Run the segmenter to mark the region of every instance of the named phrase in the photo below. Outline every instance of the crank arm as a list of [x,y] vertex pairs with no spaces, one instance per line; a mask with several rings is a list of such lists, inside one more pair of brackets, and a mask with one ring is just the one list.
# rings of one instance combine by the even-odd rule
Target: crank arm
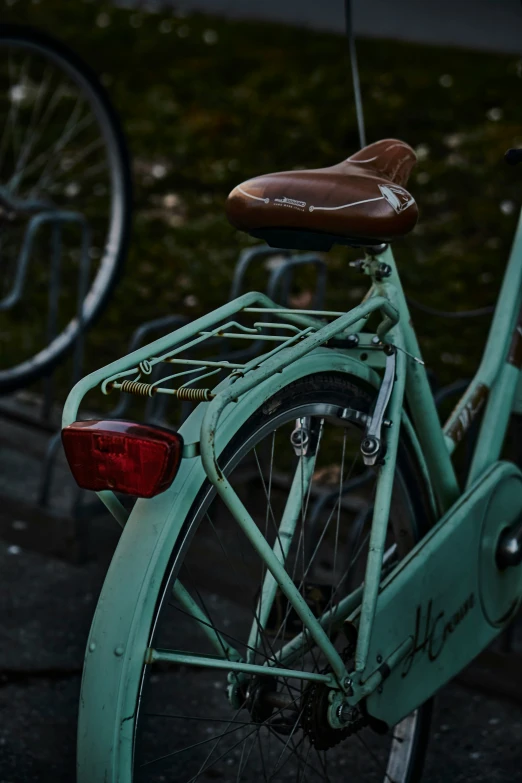
[[384,376],[379,391],[372,416],[369,419],[367,423],[364,437],[361,443],[361,452],[363,456],[363,460],[365,464],[371,466],[375,465],[382,449],[382,426],[389,426],[389,422],[385,421],[384,417],[392,392],[395,379],[396,363],[396,349],[392,346],[387,344],[386,348],[387,354]]

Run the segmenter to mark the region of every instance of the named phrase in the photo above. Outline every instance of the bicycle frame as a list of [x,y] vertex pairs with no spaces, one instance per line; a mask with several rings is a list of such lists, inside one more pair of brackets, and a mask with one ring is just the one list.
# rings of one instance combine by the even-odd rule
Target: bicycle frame
[[[522,295],[522,220],[519,220],[513,248],[507,267],[482,362],[474,379],[442,429],[424,366],[420,359],[420,351],[391,249],[387,248],[378,258],[390,267],[386,283],[374,276],[368,303],[376,296],[388,300],[400,317],[388,337],[398,348],[397,380],[388,410],[390,420],[398,422],[405,394],[408,401],[419,442],[427,466],[440,517],[454,504],[461,494],[451,460],[451,454],[485,403],[483,424],[474,451],[468,486],[497,461],[503,444],[517,386],[522,358],[522,331],[516,323]],[[278,583],[313,638],[327,658],[339,684],[347,682],[352,693],[366,667],[378,597],[398,440],[398,427],[394,428],[388,440],[386,461],[379,475],[360,616],[354,673],[348,678],[339,656],[325,636],[322,626],[310,613],[276,556],[259,534],[257,526],[219,469],[211,447],[220,412],[230,400],[225,395],[219,403],[211,404],[202,427],[201,447],[203,462],[208,476],[266,565],[272,578]],[[304,637],[287,645],[278,656],[278,663],[284,666],[294,660],[305,641]],[[381,680],[377,677],[359,689],[359,697],[376,688]],[[398,663],[409,651],[406,643],[403,649],[395,652],[388,665]],[[291,501],[299,506],[301,499],[298,493]],[[345,606],[351,605],[353,597],[349,595]],[[253,388],[255,382],[251,378],[248,387]],[[344,614],[342,601],[338,613]]]
[[[306,631],[283,646],[275,662],[282,673],[312,641],[321,649],[330,664],[332,674],[319,675],[292,669],[292,676],[320,680],[357,701],[375,691],[388,672],[393,669],[410,654],[415,641],[411,636],[388,654],[383,665],[362,679],[367,666],[382,576],[384,550],[399,437],[399,421],[405,425],[434,494],[436,518],[441,518],[461,496],[450,455],[482,406],[486,404],[483,424],[475,449],[469,480],[469,485],[498,461],[522,365],[522,336],[516,323],[522,295],[522,221],[519,224],[484,356],[476,376],[443,429],[441,427],[425,369],[420,361],[420,353],[392,252],[389,248],[368,264],[367,270],[373,277],[372,289],[361,305],[347,313],[311,313],[282,309],[261,294],[248,294],[180,330],[175,344],[210,331],[212,324],[241,310],[284,314],[285,319],[303,329],[298,336],[289,338],[281,350],[275,347],[264,360],[248,365],[247,370],[216,388],[216,395],[208,405],[201,426],[199,443],[186,443],[186,459],[200,458],[206,474],[268,568],[262,594],[273,597],[278,584],[303,623]],[[253,411],[274,393],[273,379],[290,365],[297,365],[332,339],[361,331],[368,317],[377,310],[385,316],[376,331],[379,338],[397,346],[397,376],[386,414],[394,424],[388,432],[386,460],[379,472],[364,586],[337,604],[328,617],[316,619],[284,568],[285,553],[269,546],[218,464],[217,449],[220,417],[228,407],[247,395]],[[226,648],[228,657],[222,659],[149,649],[145,663],[162,660],[228,670],[231,685],[243,675],[269,673],[270,664],[260,667],[242,659],[215,629],[208,633],[209,621],[181,584],[177,584],[175,595],[207,632],[221,657]],[[74,421],[82,395],[100,382],[105,390],[110,382],[138,370],[132,364],[144,365],[154,353],[172,349],[173,335],[169,335],[86,377],[72,390],[64,409],[64,426]],[[326,624],[345,620],[360,605],[355,671],[350,673],[325,632]],[[308,486],[294,482],[281,523],[287,536],[291,536],[296,527],[302,494]],[[111,492],[99,495],[123,525],[127,515]],[[382,349],[369,352],[367,365],[382,367]],[[388,264],[389,274],[383,281],[376,272],[376,262]],[[415,431],[402,410],[405,396],[410,407]],[[314,315],[337,316],[331,324],[319,323]],[[361,343],[370,347],[370,334],[361,335]],[[347,349],[342,353],[355,356],[361,351]],[[305,472],[310,481],[312,469]]]

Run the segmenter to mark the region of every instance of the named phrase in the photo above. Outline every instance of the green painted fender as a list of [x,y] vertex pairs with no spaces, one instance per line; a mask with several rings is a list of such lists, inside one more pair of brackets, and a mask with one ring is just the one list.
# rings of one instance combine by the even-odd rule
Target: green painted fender
[[[205,478],[200,456],[183,459],[178,475],[170,488],[155,498],[137,501],[123,531],[104,583],[94,617],[87,645],[81,692],[78,732],[78,783],[131,783],[134,713],[145,653],[149,640],[150,619],[155,608],[164,574],[184,520]],[[291,382],[316,372],[344,372],[378,389],[379,375],[367,365],[342,352],[319,348],[265,381],[223,412],[216,438],[216,452],[218,456],[246,419],[265,401]],[[180,429],[186,444],[199,442],[200,425],[208,403],[202,403]],[[405,419],[406,428],[421,464],[425,463],[411,426]]]

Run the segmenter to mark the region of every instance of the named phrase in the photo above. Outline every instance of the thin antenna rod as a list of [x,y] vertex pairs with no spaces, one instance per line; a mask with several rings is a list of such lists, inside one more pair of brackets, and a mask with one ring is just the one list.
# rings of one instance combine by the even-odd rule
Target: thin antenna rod
[[346,33],[348,38],[350,55],[351,68],[354,92],[358,129],[361,149],[366,146],[366,137],[363,110],[357,61],[355,44],[353,26],[352,5],[351,0],[345,0],[345,11]]

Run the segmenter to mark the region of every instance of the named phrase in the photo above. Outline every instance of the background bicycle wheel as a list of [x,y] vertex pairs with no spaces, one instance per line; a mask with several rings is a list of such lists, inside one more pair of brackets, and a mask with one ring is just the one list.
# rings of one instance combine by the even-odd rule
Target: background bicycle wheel
[[[122,268],[128,244],[131,207],[131,179],[127,149],[119,121],[106,92],[91,69],[62,42],[31,27],[3,24],[0,28],[0,113],[4,120],[0,141],[0,393],[11,391],[47,373],[73,345],[80,328],[87,329],[106,304]],[[28,269],[18,299],[15,294],[16,280],[25,261]],[[13,327],[24,322],[23,340],[14,339]],[[67,211],[67,221],[59,226],[57,217]],[[34,230],[33,243],[26,244]],[[44,225],[35,226],[44,217]],[[82,274],[85,282],[81,291]]]

